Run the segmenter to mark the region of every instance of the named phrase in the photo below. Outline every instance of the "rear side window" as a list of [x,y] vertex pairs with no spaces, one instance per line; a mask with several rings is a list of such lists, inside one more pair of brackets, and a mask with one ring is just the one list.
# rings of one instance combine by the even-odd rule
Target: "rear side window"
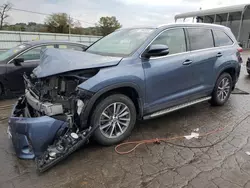
[[189,28],[187,29],[188,31],[189,37],[191,50],[198,50],[203,49],[210,48],[214,47],[214,43],[211,29],[201,28]]
[[219,30],[213,30],[214,37],[215,41],[215,46],[217,47],[231,45],[233,44],[233,42],[229,36],[224,32]]
[[29,50],[21,55],[20,54],[19,58],[23,58],[25,62],[26,61],[39,60],[40,58],[40,54],[41,50],[48,48],[54,48],[54,46],[52,45],[46,45],[48,46],[43,46],[34,48],[30,50]]
[[173,29],[167,30],[162,33],[155,39],[151,45],[158,44],[160,44],[167,45],[169,49],[169,55],[171,54],[175,54],[179,53],[186,52],[186,43],[184,29],[180,28],[176,29]]

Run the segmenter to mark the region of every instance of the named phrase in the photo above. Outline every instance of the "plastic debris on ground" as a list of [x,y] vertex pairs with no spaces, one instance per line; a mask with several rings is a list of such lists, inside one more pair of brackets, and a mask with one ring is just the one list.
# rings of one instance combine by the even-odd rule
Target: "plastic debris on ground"
[[184,136],[185,138],[189,140],[193,138],[199,138],[199,133],[192,132],[190,135]]

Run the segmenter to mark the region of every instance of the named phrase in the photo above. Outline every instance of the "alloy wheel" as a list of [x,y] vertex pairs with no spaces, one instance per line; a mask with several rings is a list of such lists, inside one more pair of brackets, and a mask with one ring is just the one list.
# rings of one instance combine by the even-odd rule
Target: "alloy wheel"
[[228,96],[230,93],[230,83],[229,79],[225,77],[226,78],[223,78],[219,84],[217,91],[217,96],[220,101],[224,101]]
[[123,134],[129,126],[131,118],[131,114],[129,109],[128,106],[123,103],[119,102],[116,102],[109,105],[109,106],[105,108],[101,114],[99,121],[99,127],[101,132],[105,137],[110,138],[116,138]]

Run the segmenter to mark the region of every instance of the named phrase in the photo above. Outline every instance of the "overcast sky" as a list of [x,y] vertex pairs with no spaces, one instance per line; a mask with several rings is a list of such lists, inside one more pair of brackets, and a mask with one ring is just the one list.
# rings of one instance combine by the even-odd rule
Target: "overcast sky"
[[[72,16],[86,22],[81,22],[82,26],[85,27],[93,26],[97,22],[101,16],[116,16],[120,23],[125,27],[145,25],[156,25],[174,22],[174,15],[180,13],[198,10],[201,8],[204,9],[238,4],[236,0],[8,0],[13,4],[13,8],[23,9],[28,10],[46,13],[66,12]],[[7,21],[11,23],[22,22],[31,22],[29,21],[43,23],[45,16],[21,12],[12,10],[10,13],[10,17]],[[240,0],[240,4],[249,3],[250,0]],[[93,23],[92,25],[88,23]]]

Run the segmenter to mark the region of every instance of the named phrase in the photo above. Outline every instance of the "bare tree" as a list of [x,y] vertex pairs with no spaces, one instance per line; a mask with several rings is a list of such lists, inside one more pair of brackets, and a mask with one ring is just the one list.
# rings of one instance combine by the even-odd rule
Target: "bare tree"
[[9,17],[8,13],[12,7],[11,3],[7,3],[9,2],[6,3],[1,6],[0,7],[0,29],[1,31],[4,23],[4,21],[7,20],[5,19]]

